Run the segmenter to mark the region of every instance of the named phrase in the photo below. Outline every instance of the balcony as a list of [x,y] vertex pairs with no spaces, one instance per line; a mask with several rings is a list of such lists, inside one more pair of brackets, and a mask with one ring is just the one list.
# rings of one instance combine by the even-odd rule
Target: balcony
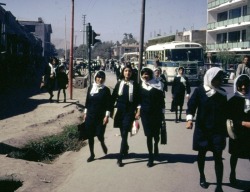
[[244,16],[232,19],[224,20],[226,21],[215,22],[207,24],[207,30],[215,30],[216,28],[223,27],[223,26],[226,27],[230,25],[231,25],[235,24],[240,25],[245,22],[249,22],[250,24],[250,15],[245,15],[247,16]]
[[235,49],[250,50],[250,41],[246,41],[244,42],[225,43],[213,44],[209,44],[205,45],[207,46],[207,51],[229,50]]
[[229,2],[231,1],[229,0],[215,0],[209,3],[208,4],[208,9],[211,9],[221,5],[222,4]]

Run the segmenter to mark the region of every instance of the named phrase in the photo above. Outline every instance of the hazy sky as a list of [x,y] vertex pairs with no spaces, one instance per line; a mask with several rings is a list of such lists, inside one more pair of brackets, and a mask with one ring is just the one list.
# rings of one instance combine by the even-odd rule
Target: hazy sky
[[[76,41],[76,45],[82,44],[83,38],[83,33],[79,31],[83,29],[83,19],[82,15],[86,15],[86,23],[91,23],[92,27],[96,32],[101,34],[100,39],[103,41],[122,41],[124,33],[132,33],[135,38],[139,41],[140,37],[140,24],[141,18],[142,0],[74,0],[75,7],[74,22],[74,44]],[[156,36],[156,34],[167,35],[176,33],[176,30],[181,31],[185,28],[186,30],[195,29],[206,29],[207,5],[207,0],[146,0],[145,21],[145,33],[144,37],[145,41]],[[3,6],[4,9],[11,12],[19,20],[33,20],[37,21],[38,17],[42,17],[45,23],[52,25],[52,39],[65,39],[65,16],[66,18],[66,28],[67,40],[70,40],[71,20],[71,10],[72,0],[0,0],[1,3],[6,3],[6,6]]]

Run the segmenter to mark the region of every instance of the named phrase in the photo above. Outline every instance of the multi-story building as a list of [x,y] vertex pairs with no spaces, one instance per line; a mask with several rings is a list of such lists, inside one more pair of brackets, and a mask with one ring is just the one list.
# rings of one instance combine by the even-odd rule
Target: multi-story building
[[250,0],[208,0],[207,17],[207,22],[206,49],[210,56],[215,53],[222,52],[228,52],[228,53],[232,52],[237,55],[241,55],[250,54]]
[[26,30],[28,32],[32,34],[36,37],[40,39],[41,39],[42,43],[43,51],[43,55],[46,59],[47,58],[54,55],[53,45],[51,43],[51,37],[52,29],[51,24],[45,24],[42,18],[38,18],[38,21],[18,21]]

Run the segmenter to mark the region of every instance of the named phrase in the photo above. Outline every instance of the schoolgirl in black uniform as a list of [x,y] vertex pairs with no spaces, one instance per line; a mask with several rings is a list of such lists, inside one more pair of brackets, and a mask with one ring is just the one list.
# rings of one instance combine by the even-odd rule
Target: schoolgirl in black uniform
[[[149,155],[147,166],[152,168],[154,160],[154,156],[157,156],[159,152],[158,147],[160,130],[162,122],[164,119],[165,108],[165,104],[163,90],[163,83],[155,79],[154,78],[154,74],[152,70],[148,68],[143,68],[140,73],[142,81],[140,89],[140,107],[137,114],[137,117],[141,116],[142,126],[143,124],[144,133],[147,138],[147,144]],[[153,145],[153,139],[154,141],[154,148]],[[154,155],[153,154],[154,150]]]
[[208,184],[205,177],[204,170],[205,162],[205,158],[207,151],[212,151],[213,153],[215,164],[215,170],[217,181],[217,186],[215,191],[218,192],[222,191],[223,168],[222,153],[225,148],[226,144],[226,138],[227,134],[226,127],[227,105],[227,98],[225,90],[221,88],[221,84],[223,79],[223,72],[219,67],[214,67],[209,69],[206,73],[204,77],[204,85],[199,87],[194,90],[194,92],[188,102],[187,109],[187,123],[186,127],[189,129],[192,129],[193,125],[192,121],[197,109],[197,115],[195,124],[195,128],[193,138],[193,150],[198,151],[198,155],[197,159],[200,176],[200,186],[203,188],[208,188]]
[[[183,67],[179,67],[178,70],[178,75],[174,78],[172,86],[172,91],[173,105],[176,116],[175,122],[178,123],[178,121],[182,121],[181,114],[182,116],[182,112],[185,96],[185,91],[186,93],[186,97],[189,98],[189,95],[191,91],[190,86],[188,79],[184,74],[184,69]],[[178,105],[179,107],[179,119],[178,116]]]
[[99,71],[95,74],[94,78],[94,82],[93,85],[88,88],[85,107],[84,114],[85,124],[87,131],[90,152],[90,156],[87,160],[87,162],[89,162],[93,161],[95,157],[94,150],[94,138],[96,135],[101,143],[101,145],[104,153],[107,154],[108,149],[107,148],[104,141],[104,137],[106,126],[109,121],[110,112],[111,104],[111,93],[109,89],[109,88],[104,85],[105,79],[106,77],[104,71]]
[[114,117],[114,128],[120,128],[120,132],[122,140],[121,143],[120,152],[117,163],[119,167],[123,166],[122,160],[124,155],[128,154],[129,147],[128,144],[127,140],[128,134],[131,130],[134,119],[135,121],[135,116],[138,104],[139,89],[139,85],[135,81],[131,80],[132,74],[133,69],[132,69],[131,65],[126,65],[123,69],[121,73],[120,79],[115,86],[115,87],[112,94],[112,106],[113,106],[118,109]]

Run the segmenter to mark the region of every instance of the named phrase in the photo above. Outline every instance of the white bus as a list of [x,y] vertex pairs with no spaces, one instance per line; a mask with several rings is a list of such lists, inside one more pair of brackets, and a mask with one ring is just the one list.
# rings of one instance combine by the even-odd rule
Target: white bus
[[204,61],[203,48],[201,44],[190,42],[180,42],[175,41],[162,44],[158,44],[147,47],[146,52],[146,66],[153,69],[155,62],[156,55],[159,59],[159,67],[161,67],[163,72],[167,78],[168,82],[172,82],[174,78],[177,74],[177,70],[180,66],[184,67],[185,71],[185,75],[188,77],[189,81],[197,82],[202,81],[204,73]]

